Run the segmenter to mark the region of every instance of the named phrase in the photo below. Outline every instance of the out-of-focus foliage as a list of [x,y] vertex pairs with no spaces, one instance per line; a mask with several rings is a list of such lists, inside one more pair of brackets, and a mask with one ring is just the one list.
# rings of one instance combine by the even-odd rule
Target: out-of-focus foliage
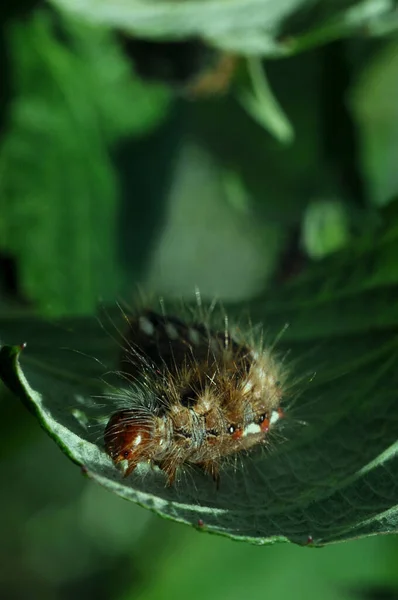
[[225,50],[246,54],[282,56],[344,36],[356,34],[361,28],[366,27],[369,33],[379,34],[394,31],[398,26],[394,0],[277,0],[227,0],[223,2],[216,0],[190,0],[182,2],[175,0],[146,2],[142,0],[117,0],[110,3],[105,0],[51,0],[57,7],[88,22],[119,28],[127,31],[133,35],[163,39],[172,39],[190,36],[198,36]]
[[[7,33],[14,94],[0,148],[0,248],[16,257],[18,261],[22,294],[49,313],[56,314],[67,308],[73,312],[89,312],[95,309],[99,296],[108,299],[114,298],[127,276],[118,260],[118,185],[112,163],[111,149],[115,142],[128,136],[141,136],[156,127],[167,113],[171,99],[167,89],[160,85],[147,86],[134,77],[131,68],[109,32],[65,21],[57,22],[54,16],[42,12],[32,17],[30,21],[12,24]],[[48,275],[54,264],[58,268]]]
[[357,120],[361,137],[361,154],[363,165],[363,172],[366,179],[368,197],[370,202],[380,206],[389,203],[396,194],[398,185],[397,152],[398,123],[396,98],[398,93],[398,43],[396,41],[389,44],[376,55],[366,70],[362,73],[350,99],[354,114]]
[[[89,356],[105,359],[111,340],[94,320],[77,320],[76,314],[93,313],[97,301],[123,298],[129,304],[138,284],[158,295],[188,296],[197,284],[206,298],[240,303],[230,309],[240,317],[248,299],[254,321],[262,320],[271,339],[289,322],[282,341],[293,363],[299,357],[316,376],[302,393],[292,415],[307,422],[288,440],[289,454],[278,453],[273,469],[290,462],[303,491],[317,494],[316,512],[309,502],[301,523],[313,523],[318,542],[324,525],[336,540],[347,536],[347,521],[353,535],[394,529],[396,498],[396,358],[392,350],[396,341],[396,209],[388,205],[397,195],[397,2],[393,0],[141,0],[55,0],[2,3],[0,30],[0,125],[0,345],[29,341],[23,366],[34,388],[42,377],[42,394],[69,385],[66,403],[87,401],[85,377],[97,376],[104,368]],[[259,549],[165,521],[101,488],[80,473],[0,383],[0,455],[2,538],[0,553],[0,586],[3,597],[57,599],[80,597],[102,599],[223,597],[338,599],[365,597],[368,589],[398,590],[396,536],[379,536],[315,550],[284,544]],[[227,93],[202,98],[188,91],[187,83],[216,68],[220,50],[238,54],[235,74]],[[43,325],[31,313],[72,316],[59,324]],[[306,443],[314,447],[312,471],[301,452]],[[291,489],[284,503],[305,505],[305,496],[292,497]],[[249,504],[245,483],[237,491]],[[89,433],[100,444],[102,428]],[[149,81],[136,73],[158,73]],[[168,39],[175,44],[170,58]],[[88,358],[72,352],[81,348]],[[222,76],[214,78],[220,90]]]

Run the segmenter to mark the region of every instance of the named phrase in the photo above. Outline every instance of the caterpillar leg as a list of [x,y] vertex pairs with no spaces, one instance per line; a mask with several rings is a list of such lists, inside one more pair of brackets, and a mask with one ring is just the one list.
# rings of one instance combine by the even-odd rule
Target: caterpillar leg
[[169,487],[173,485],[175,481],[177,471],[177,467],[174,461],[168,461],[166,460],[161,462],[157,463],[159,467],[165,474],[167,478],[167,484],[166,482],[167,487]]
[[136,461],[129,461],[126,471],[124,473],[123,477],[125,478],[127,477],[134,471],[138,464]]
[[207,462],[199,463],[198,465],[204,472],[206,475],[210,475],[215,483],[216,485],[216,489],[218,490],[220,486],[220,475],[218,463],[215,461],[205,461]]

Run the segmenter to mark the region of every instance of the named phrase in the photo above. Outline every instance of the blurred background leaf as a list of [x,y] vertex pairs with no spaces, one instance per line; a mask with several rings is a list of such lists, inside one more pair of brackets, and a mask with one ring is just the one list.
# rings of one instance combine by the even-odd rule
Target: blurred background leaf
[[[139,37],[169,39],[198,36],[222,49],[244,54],[277,55],[288,54],[341,37],[354,34],[366,26],[369,32],[390,32],[396,30],[398,23],[394,10],[396,5],[394,0],[319,0],[314,2],[309,0],[230,0],[223,2],[216,0],[191,0],[182,3],[177,0],[147,2],[140,0],[118,0],[110,4],[104,0],[52,0],[55,6],[85,21],[121,29]],[[289,37],[293,32],[297,39],[290,39],[286,45],[279,38]]]
[[[92,312],[100,296],[111,299],[120,291],[127,276],[118,259],[118,222],[117,205],[119,193],[110,151],[115,141],[128,136],[143,136],[166,116],[170,103],[170,93],[160,85],[145,86],[131,76],[131,69],[108,32],[65,22],[59,23],[49,14],[41,11],[27,23],[16,23],[10,29],[8,38],[15,93],[0,151],[0,196],[1,200],[0,247],[18,260],[21,294],[50,314],[61,313],[66,305],[71,312]],[[57,266],[56,274],[50,269],[54,262]]]

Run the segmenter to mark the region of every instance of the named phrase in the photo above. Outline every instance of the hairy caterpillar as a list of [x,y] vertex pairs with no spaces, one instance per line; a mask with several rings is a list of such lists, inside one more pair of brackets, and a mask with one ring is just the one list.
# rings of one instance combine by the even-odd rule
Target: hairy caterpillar
[[146,310],[134,317],[129,317],[121,359],[122,372],[137,392],[130,395],[126,406],[112,415],[106,427],[104,437],[106,451],[116,465],[126,460],[125,476],[129,475],[143,461],[157,466],[166,474],[168,486],[173,484],[179,468],[189,464],[199,467],[219,484],[220,463],[224,458],[268,442],[268,432],[284,414],[280,406],[283,395],[285,372],[275,359],[271,350],[250,344],[240,338],[239,331],[232,332],[227,323],[221,331],[201,321],[187,322],[173,315],[162,315],[152,310]]

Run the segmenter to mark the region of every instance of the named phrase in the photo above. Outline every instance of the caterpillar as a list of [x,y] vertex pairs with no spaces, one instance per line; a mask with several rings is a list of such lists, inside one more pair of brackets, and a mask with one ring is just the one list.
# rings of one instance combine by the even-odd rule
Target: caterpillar
[[124,406],[112,414],[106,426],[104,436],[105,449],[115,465],[126,464],[124,475],[129,476],[142,461],[158,467],[164,472],[168,486],[174,484],[178,470],[186,465],[194,465],[213,478],[218,488],[220,481],[220,466],[224,458],[268,443],[269,430],[284,416],[282,407],[285,371],[273,355],[273,351],[246,341],[238,330],[232,331],[227,322],[222,329],[198,320],[190,322],[173,315],[160,314],[152,310],[143,310],[138,315],[127,317],[128,330],[124,336],[120,361],[122,373],[132,387]]

